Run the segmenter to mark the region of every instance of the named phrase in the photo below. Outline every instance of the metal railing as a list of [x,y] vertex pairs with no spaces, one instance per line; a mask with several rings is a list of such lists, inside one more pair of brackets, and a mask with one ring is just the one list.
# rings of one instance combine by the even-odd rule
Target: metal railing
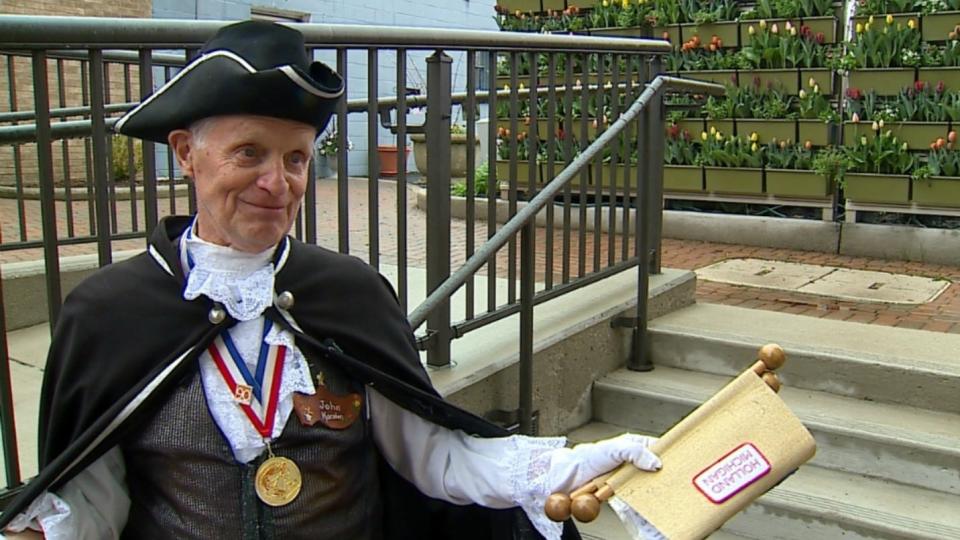
[[[659,55],[669,52],[667,43],[644,40],[449,30],[297,24],[314,56],[333,64],[349,84],[336,114],[339,160],[332,178],[319,178],[314,168],[294,233],[298,238],[362,257],[393,278],[402,304],[407,310],[421,289],[434,294],[410,313],[414,328],[425,322],[420,341],[431,367],[450,366],[450,341],[482,326],[520,312],[523,387],[519,396],[522,430],[531,431],[532,306],[636,265],[644,253],[649,264],[639,265],[634,367],[642,367],[647,277],[659,269],[663,136],[662,92],[668,85],[715,93],[719,86],[660,77]],[[101,265],[111,262],[114,250],[138,247],[162,215],[195,211],[192,190],[183,188],[171,155],[153,143],[109,138],[107,128],[142,95],[165,82],[224,22],[0,16],[0,59],[6,62],[7,110],[0,111],[0,163],[8,161],[8,186],[0,187],[0,255],[35,250],[45,263],[49,321],[58,317],[61,300],[60,257],[81,251],[96,252]],[[406,156],[409,134],[423,133],[427,146],[426,209],[417,206],[407,184],[416,179],[404,159],[382,164],[376,150],[381,140],[396,144],[398,156]],[[463,219],[451,218],[451,122],[462,116],[466,133]],[[7,484],[14,487],[20,479],[9,384],[0,376],[0,402]],[[476,130],[484,106],[488,117],[486,190],[478,190]],[[350,177],[350,138],[367,137],[365,178]],[[407,95],[408,82],[422,68],[427,72],[422,95]],[[425,108],[425,124],[409,124],[407,115],[416,108]],[[451,309],[451,293],[462,287],[465,293],[462,309]],[[351,85],[357,64],[364,66],[365,89]],[[10,372],[6,343],[0,339],[0,370]],[[397,166],[393,181],[380,178],[387,164]],[[541,228],[531,220],[539,211],[546,219]],[[52,97],[49,84],[51,67],[56,75]],[[500,227],[498,215],[513,219]]]

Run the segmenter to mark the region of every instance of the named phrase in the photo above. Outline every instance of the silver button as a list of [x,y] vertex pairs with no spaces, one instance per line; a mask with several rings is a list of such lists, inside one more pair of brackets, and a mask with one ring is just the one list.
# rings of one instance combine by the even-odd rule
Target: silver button
[[213,324],[219,324],[225,320],[226,316],[226,312],[221,305],[217,304],[210,311],[208,315],[209,321]]
[[289,291],[284,291],[277,296],[276,305],[282,309],[286,310],[290,310],[294,306],[295,300],[294,295]]

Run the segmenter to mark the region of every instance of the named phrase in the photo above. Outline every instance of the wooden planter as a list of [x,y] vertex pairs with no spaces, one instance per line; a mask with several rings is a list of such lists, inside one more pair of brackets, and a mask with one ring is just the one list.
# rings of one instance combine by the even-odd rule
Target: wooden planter
[[768,119],[736,119],[736,134],[744,138],[748,138],[752,133],[756,132],[758,136],[758,144],[762,145],[768,143],[774,138],[780,141],[796,141],[796,123],[792,120]]
[[663,26],[657,26],[653,27],[651,34],[654,39],[663,39],[666,34],[666,39],[676,46],[679,46],[682,42],[680,35],[680,25],[673,24],[675,25]]
[[810,170],[798,170],[766,169],[766,193],[777,197],[810,198],[822,199],[830,196],[832,192],[831,186],[824,177]]
[[809,84],[811,79],[820,87],[820,93],[827,95],[834,95],[836,87],[835,82],[836,78],[834,72],[826,68],[802,68],[800,74],[800,86],[808,92],[812,91],[812,85]]
[[705,187],[708,192],[738,194],[748,194],[759,195],[763,193],[763,169],[715,167],[704,167]]
[[799,83],[799,71],[795,69],[761,69],[763,70],[746,71],[742,72],[739,78],[740,87],[747,85],[755,85],[759,82],[759,88],[769,88],[781,90],[790,94],[797,94],[800,88]]
[[919,69],[918,80],[924,81],[929,83],[935,85],[942,80],[948,90],[960,90],[960,68],[956,67],[927,67]]
[[921,205],[930,206],[960,207],[960,177],[945,177],[939,176],[926,179],[913,179],[913,202]]
[[663,190],[666,192],[700,192],[704,191],[703,170],[700,166],[686,165],[663,165]]
[[837,19],[832,16],[823,16],[819,17],[801,18],[801,26],[809,26],[814,35],[822,32],[825,38],[824,43],[828,44],[837,42]]
[[847,199],[859,203],[904,204],[909,203],[910,177],[905,175],[892,175],[861,173],[848,173],[845,176],[844,194]]
[[734,70],[704,70],[702,71],[679,71],[678,74],[681,77],[720,84],[733,84],[737,79],[737,72]]
[[644,26],[638,27],[615,27],[595,28],[589,29],[589,35],[594,36],[617,37],[632,37],[634,38],[651,37],[651,31],[650,27]]
[[830,144],[830,132],[832,125],[823,121],[814,119],[797,119],[798,129],[797,143],[804,143],[809,140],[815,146],[825,146]]
[[873,90],[880,96],[895,96],[904,88],[913,84],[915,73],[913,68],[873,68],[871,69],[859,69],[850,72],[848,80],[849,86],[865,90]]
[[960,24],[960,11],[946,11],[922,16],[922,39],[926,42],[942,42],[948,40],[948,34],[953,31],[956,26]]
[[[901,143],[906,142],[910,150],[925,150],[929,148],[930,143],[941,137],[946,138],[949,131],[949,123],[901,122],[892,122],[883,126],[883,131],[891,131]],[[862,122],[855,124],[847,121],[844,126],[844,146],[854,146],[862,136],[866,136],[871,141],[877,132],[872,130],[872,122]]]
[[680,37],[682,41],[687,41],[691,39],[695,36],[699,36],[703,45],[709,44],[713,36],[717,36],[722,42],[723,48],[735,47],[739,47],[738,28],[739,23],[735,21],[729,21],[698,25],[690,23],[680,25],[681,29]]

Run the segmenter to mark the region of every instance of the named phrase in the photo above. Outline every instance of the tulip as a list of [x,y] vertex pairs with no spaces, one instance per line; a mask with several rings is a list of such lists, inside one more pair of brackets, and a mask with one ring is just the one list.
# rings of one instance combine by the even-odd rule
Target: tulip
[[811,150],[813,146],[811,141],[810,140],[806,140],[804,144],[804,148],[807,150]]
[[766,29],[767,25],[767,24],[766,20],[762,19],[761,19],[759,23],[759,26],[761,30],[762,30]]
[[905,142],[901,145],[901,150],[903,151],[907,151],[908,149],[908,144],[909,143]]
[[718,142],[723,140],[723,137],[721,133],[719,132],[718,131],[715,135],[715,140],[718,141]]
[[608,0],[602,0],[602,6],[604,7],[608,7],[609,5]]
[[629,0],[622,0],[621,5],[623,9],[625,9],[629,7]]
[[881,118],[878,123],[879,128],[882,129],[884,126],[884,122]]
[[800,89],[799,93],[799,97],[803,100],[806,96],[807,95],[805,90],[804,89]]
[[860,139],[860,144],[863,146],[867,145],[867,140],[866,136],[862,136]]
[[776,34],[780,33],[779,32],[778,24],[776,23],[775,22],[771,28],[771,33]]
[[752,132],[749,138],[751,142],[755,142],[758,141],[758,133],[756,132]]
[[717,131],[716,127],[715,126],[711,126],[710,129],[710,134],[712,135],[716,135]]
[[518,86],[518,91],[523,91],[525,88],[525,86],[523,82],[520,82]]
[[794,27],[790,29],[790,34],[791,36],[795,36],[797,35],[797,31],[796,27]]
[[948,137],[947,138],[950,143],[955,143],[957,139],[957,132],[954,130],[948,133]]
[[874,16],[872,15],[871,14],[868,18],[868,24],[870,24],[874,23]]
[[868,22],[868,23],[864,25],[864,30],[865,32],[869,32],[871,30],[872,24],[873,23]]
[[858,114],[859,113],[854,112],[852,116],[852,119],[851,119],[853,123],[858,123],[860,122],[860,118]]
[[943,147],[945,145],[946,141],[941,137],[936,140],[936,144],[938,149]]
[[751,24],[748,28],[748,34],[752,36],[753,35],[755,34],[755,27],[752,25]]
[[751,151],[755,153],[758,149],[758,146],[756,142],[753,142],[751,146]]
[[874,131],[879,131],[880,127],[877,121],[874,121],[871,126],[871,129]]
[[857,23],[856,26],[856,33],[858,34],[862,34],[864,30],[864,25],[861,23]]
[[916,21],[913,19],[909,19],[907,24],[908,28],[912,30],[916,28]]
[[885,20],[887,25],[892,25],[894,21],[894,18],[892,14],[887,14]]
[[811,87],[815,87],[817,84],[816,80],[812,77],[808,79],[808,86]]
[[815,84],[813,88],[813,92],[816,94],[818,94],[820,93],[820,89],[818,84]]
[[701,133],[701,138],[703,141],[707,141],[708,137],[707,131],[706,133],[705,131]]

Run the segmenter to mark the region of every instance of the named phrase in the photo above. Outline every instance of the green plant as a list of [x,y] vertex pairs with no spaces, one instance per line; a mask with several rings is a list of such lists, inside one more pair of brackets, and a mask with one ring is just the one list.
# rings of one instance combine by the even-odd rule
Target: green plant
[[849,163],[849,171],[854,172],[881,174],[910,174],[916,162],[915,156],[908,151],[908,146],[906,142],[901,143],[889,130],[883,131],[882,127],[876,121],[872,127],[877,133],[874,137],[861,136],[855,145],[843,147]]
[[811,170],[814,157],[813,145],[808,141],[803,144],[794,144],[783,141],[774,141],[766,145],[765,154],[766,166],[770,168],[780,169],[803,170]]
[[[474,195],[479,196],[485,196],[487,193],[487,188],[489,177],[489,163],[485,162],[476,168],[474,178]],[[461,180],[451,184],[451,195],[463,197],[467,196],[467,185],[465,180]]]
[[[895,22],[893,16],[888,14],[884,19],[877,20],[871,15],[866,23],[857,23],[855,28],[856,39],[848,45],[847,55],[851,58],[851,68],[879,68],[902,67],[904,58],[903,51],[916,51],[921,49],[921,38],[915,19],[910,19],[906,25]],[[909,61],[911,55],[906,55]]]
[[696,164],[706,166],[750,168],[760,168],[763,164],[763,156],[764,148],[759,146],[757,142],[739,136],[731,137],[724,136],[721,132],[711,128],[710,132],[701,132],[702,150],[696,160]]
[[831,15],[833,11],[833,0],[758,0],[754,7],[744,12],[741,19],[763,19],[782,18],[813,17]]
[[922,1],[912,0],[861,0],[858,9],[858,14],[865,15],[876,15],[888,13],[902,13],[918,11]]
[[781,28],[779,23],[768,24],[765,19],[761,19],[758,24],[748,26],[748,43],[740,52],[752,68],[771,69],[796,68],[801,67],[808,68],[825,66],[831,49],[825,45],[825,36],[821,33],[813,33],[809,26],[796,26],[787,20]]
[[[128,180],[135,176],[137,172],[143,169],[143,160],[142,145],[138,142],[132,141],[129,137],[118,135],[113,135],[110,140],[111,144],[111,158],[110,165],[113,180],[116,182]],[[132,170],[131,168],[130,150],[132,146],[133,151]]]
[[[339,139],[338,132],[336,127],[332,127],[323,135],[319,139],[317,143],[317,154],[321,156],[337,156],[339,149]],[[348,138],[346,141],[346,150],[348,151],[353,149],[353,144]]]
[[671,165],[692,165],[696,164],[696,158],[699,152],[699,145],[689,131],[680,129],[678,125],[671,125],[666,130],[666,140],[664,156],[664,163]]
[[798,99],[798,106],[799,118],[806,119],[817,119],[829,122],[839,120],[838,113],[834,110],[830,101],[821,91],[820,87],[812,77],[807,84],[807,88],[800,89]]
[[846,153],[841,149],[834,147],[827,147],[817,152],[813,158],[811,164],[811,168],[830,183],[836,183],[842,187],[845,173],[851,165]]
[[960,176],[960,148],[956,148],[957,132],[952,130],[946,138],[940,138],[930,143],[930,150],[925,159],[925,165],[918,168],[914,173],[914,178],[922,179],[931,176],[945,176],[956,177]]

